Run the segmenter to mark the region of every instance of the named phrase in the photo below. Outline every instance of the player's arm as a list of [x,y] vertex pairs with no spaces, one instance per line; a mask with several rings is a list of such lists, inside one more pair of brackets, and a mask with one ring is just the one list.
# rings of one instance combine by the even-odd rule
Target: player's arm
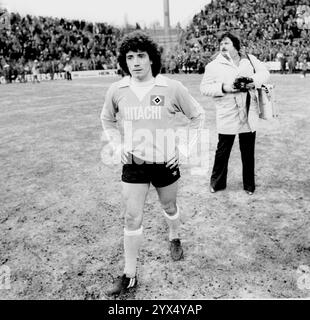
[[114,97],[115,91],[115,87],[112,85],[108,90],[106,94],[104,103],[100,117],[103,129],[102,140],[109,143],[113,149],[118,149],[121,144],[121,140],[120,133],[117,126],[117,122],[116,115],[118,111],[118,107],[115,101]]
[[187,144],[187,141],[180,141],[179,146],[179,150],[185,155],[183,156],[188,156],[194,145],[196,144],[199,132],[203,127],[205,117],[205,113],[202,107],[189,93],[187,88],[180,83],[176,86],[175,97],[175,101],[174,105],[175,111],[183,113],[190,121],[188,128],[190,132],[190,139]]

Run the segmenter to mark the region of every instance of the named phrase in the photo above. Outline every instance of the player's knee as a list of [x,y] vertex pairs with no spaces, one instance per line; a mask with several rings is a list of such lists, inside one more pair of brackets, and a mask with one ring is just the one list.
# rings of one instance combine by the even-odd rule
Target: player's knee
[[125,219],[125,227],[129,230],[136,230],[140,228],[142,224],[142,213],[140,213],[134,212],[130,210],[126,210]]
[[171,201],[167,202],[160,204],[162,205],[162,209],[169,215],[174,215],[177,211],[176,202],[174,201]]

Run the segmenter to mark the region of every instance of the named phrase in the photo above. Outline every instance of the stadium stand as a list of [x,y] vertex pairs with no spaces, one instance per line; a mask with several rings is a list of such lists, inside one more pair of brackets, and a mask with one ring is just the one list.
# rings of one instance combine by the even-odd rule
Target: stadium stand
[[[310,0],[213,0],[193,17],[186,30],[175,32],[170,51],[166,51],[163,66],[163,72],[175,73],[182,72],[188,73],[197,72],[202,73],[206,64],[216,52],[218,44],[216,40],[218,33],[228,30],[233,31],[239,35],[248,49],[262,61],[280,61],[281,67],[281,72],[293,72],[301,69],[302,61],[310,62]],[[21,16],[17,13],[12,13],[2,10],[0,14],[0,75],[10,82],[18,77],[22,83],[26,74],[31,74],[31,68],[34,60],[39,60],[40,72],[53,74],[58,72],[62,72],[67,61],[70,60],[73,71],[117,69],[116,49],[118,41],[128,30],[114,27],[105,23],[92,23],[83,21],[49,17]],[[149,29],[149,33],[154,35],[154,30]]]
[[243,44],[255,55],[262,61],[280,61],[282,66],[281,72],[286,72],[286,66],[290,72],[300,68],[300,64],[305,58],[310,62],[310,0],[212,0],[210,4],[207,4],[201,12],[195,15],[192,21],[187,28],[185,44],[181,50],[184,51],[179,55],[183,57],[185,49],[187,53],[187,60],[191,60],[189,68],[199,72],[201,61],[205,64],[214,54],[218,45],[216,40],[219,32],[228,31],[233,31],[243,40]]
[[68,58],[71,60],[73,71],[88,70],[99,70],[116,68],[116,53],[117,41],[121,35],[121,31],[117,28],[104,23],[89,23],[84,21],[60,19],[48,17],[37,17],[29,15],[22,17],[17,13],[9,13],[10,24],[1,25],[0,34],[0,54],[1,60],[0,73],[6,77],[8,82],[16,77],[16,74],[29,74],[34,60],[40,61],[40,71],[43,73],[53,73],[62,72]]

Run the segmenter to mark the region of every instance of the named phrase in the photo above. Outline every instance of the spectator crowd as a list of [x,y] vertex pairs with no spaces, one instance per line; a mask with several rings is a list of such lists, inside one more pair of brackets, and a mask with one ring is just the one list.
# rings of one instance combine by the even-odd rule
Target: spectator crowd
[[[216,53],[218,47],[217,38],[220,32],[229,30],[235,32],[242,40],[248,51],[263,61],[280,61],[282,73],[288,68],[289,72],[293,72],[306,62],[310,62],[310,0],[213,0],[195,15],[183,34],[179,45],[164,56],[163,71],[173,73],[183,72],[188,73],[197,72],[202,73],[205,65],[209,62]],[[21,16],[17,13],[10,13],[2,11],[0,18],[6,16],[6,25],[0,23],[0,76],[4,76],[9,82],[17,78],[24,79],[25,74],[30,74],[34,61],[38,59],[40,72],[53,74],[66,71],[70,62],[71,71],[117,69],[117,43],[127,30],[114,27],[105,23],[93,23],[77,20],[60,19],[49,17]]]
[[9,17],[10,22],[0,26],[0,73],[6,76],[9,72],[11,78],[15,78],[17,74],[22,75],[31,73],[32,66],[35,60],[39,60],[40,70],[41,73],[50,73],[52,74],[65,71],[64,69],[69,60],[73,71],[111,69],[116,68],[116,54],[117,42],[121,35],[121,30],[105,23],[91,23],[83,21],[60,19],[48,17],[38,17],[29,15],[22,17],[17,13],[6,13]]
[[305,60],[310,62],[310,0],[213,0],[195,15],[186,30],[183,41],[183,45],[168,56],[166,67],[172,72],[184,71],[189,72],[203,72],[202,66],[209,62],[216,53],[218,46],[217,39],[220,32],[232,31],[242,39],[242,44],[247,48],[248,52],[253,54],[263,61],[279,61],[281,66],[281,72],[293,72],[301,67]]

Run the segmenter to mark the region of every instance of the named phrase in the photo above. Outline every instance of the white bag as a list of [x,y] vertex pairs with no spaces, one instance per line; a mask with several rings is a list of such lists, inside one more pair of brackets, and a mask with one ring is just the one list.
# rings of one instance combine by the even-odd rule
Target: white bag
[[274,85],[272,84],[264,84],[260,87],[262,88],[257,89],[258,101],[259,113],[259,117],[262,119],[269,120],[273,118],[278,117],[279,113],[277,108],[276,105],[274,97]]
[[[274,97],[274,85],[272,84],[264,84],[261,86],[262,87],[257,89],[258,106],[259,110],[259,118],[263,119],[268,120],[275,118],[279,116],[278,107],[277,109]],[[253,68],[254,73],[256,73],[255,67],[250,58],[248,54],[247,57],[249,60]]]

